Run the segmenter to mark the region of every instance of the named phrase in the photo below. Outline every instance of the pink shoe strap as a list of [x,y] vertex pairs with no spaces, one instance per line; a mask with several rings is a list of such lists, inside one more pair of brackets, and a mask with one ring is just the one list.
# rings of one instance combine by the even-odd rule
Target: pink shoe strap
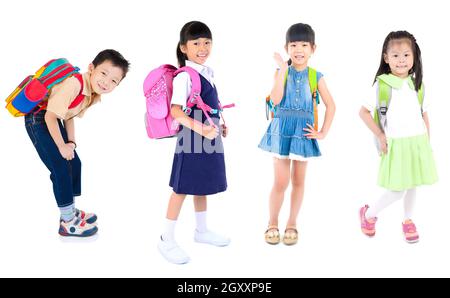
[[408,224],[403,223],[402,226],[403,224],[403,232],[406,233],[416,233],[416,228],[415,224],[411,222],[412,223],[406,223]]

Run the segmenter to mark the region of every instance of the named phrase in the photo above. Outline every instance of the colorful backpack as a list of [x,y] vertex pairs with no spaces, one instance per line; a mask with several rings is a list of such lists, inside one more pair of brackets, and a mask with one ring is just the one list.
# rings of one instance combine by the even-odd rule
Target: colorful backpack
[[6,109],[15,117],[25,116],[39,107],[39,108],[35,113],[46,108],[48,95],[52,87],[57,84],[74,75],[79,81],[82,87],[80,93],[75,99],[69,107],[69,109],[76,107],[83,101],[84,97],[81,93],[83,89],[83,82],[81,74],[79,74],[79,68],[71,65],[66,58],[52,59],[43,66],[33,75],[26,77],[18,87],[10,94],[6,100]]
[[171,65],[165,64],[153,70],[149,73],[144,81],[143,88],[144,94],[146,98],[146,109],[145,120],[148,138],[157,139],[171,137],[175,136],[179,129],[179,124],[171,115],[171,101],[173,90],[173,80],[176,75],[182,72],[188,72],[192,83],[191,93],[186,103],[185,113],[189,115],[195,105],[202,110],[211,126],[216,126],[208,114],[216,114],[220,112],[225,108],[233,107],[234,104],[223,106],[219,103],[220,110],[213,109],[204,103],[201,97],[201,82],[199,73],[191,67],[186,66],[179,69]]
[[[387,119],[386,115],[389,107],[392,94],[392,88],[390,84],[389,86],[388,80],[389,74],[383,74],[377,77],[378,86],[377,93],[376,109],[374,111],[373,119],[384,133],[387,126]],[[418,100],[422,110],[424,95],[423,83],[422,85],[417,93]],[[380,146],[377,139],[375,139],[375,143],[379,154],[381,154]]]
[[[314,129],[318,131],[318,113],[317,106],[320,102],[319,94],[318,91],[317,72],[314,68],[308,67],[308,77],[313,101],[314,111]],[[268,121],[269,117],[269,110],[272,118],[274,117],[274,111],[275,113],[277,107],[274,104],[269,95],[269,96],[266,97],[266,118]],[[286,86],[287,79],[288,75],[288,70],[287,70],[285,75],[284,82],[284,86]]]

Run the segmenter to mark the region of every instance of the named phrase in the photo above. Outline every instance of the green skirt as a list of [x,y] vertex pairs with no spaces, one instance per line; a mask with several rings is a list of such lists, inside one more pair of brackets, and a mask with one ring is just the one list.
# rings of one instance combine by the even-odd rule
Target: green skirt
[[400,191],[410,189],[422,185],[430,185],[436,182],[438,179],[436,168],[428,137],[426,134],[417,136],[401,138],[396,138],[388,139],[388,153],[382,155],[379,170],[378,181],[378,185],[384,188],[395,191]]

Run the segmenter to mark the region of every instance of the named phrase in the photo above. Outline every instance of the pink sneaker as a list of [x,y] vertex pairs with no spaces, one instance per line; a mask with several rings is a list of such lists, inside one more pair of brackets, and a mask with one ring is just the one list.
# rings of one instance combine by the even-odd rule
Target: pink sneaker
[[365,215],[369,207],[370,206],[366,205],[362,207],[361,206],[359,214],[360,216],[361,229],[363,233],[367,236],[372,237],[374,236],[376,231],[375,228],[375,224],[377,220],[377,218],[371,218],[367,219]]
[[419,236],[415,225],[412,221],[412,220],[409,219],[402,223],[403,231],[405,239],[408,243],[415,243],[419,241]]

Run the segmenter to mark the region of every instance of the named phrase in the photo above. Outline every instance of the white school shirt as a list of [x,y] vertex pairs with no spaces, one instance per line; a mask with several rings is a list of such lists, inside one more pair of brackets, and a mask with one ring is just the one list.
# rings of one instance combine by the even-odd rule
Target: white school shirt
[[[387,119],[387,125],[385,133],[387,138],[398,138],[409,137],[426,134],[427,132],[425,123],[423,119],[417,93],[414,89],[414,86],[410,77],[404,79],[398,78],[398,89],[392,87],[392,92],[390,104],[386,115]],[[378,81],[372,86],[372,94],[365,99],[363,103],[364,107],[369,110],[372,114],[376,107],[378,86]],[[424,99],[422,107],[425,113],[429,107],[428,100]]]
[[[173,81],[173,92],[172,97],[171,104],[179,105],[184,107],[186,105],[186,101],[189,96],[191,92],[192,84],[189,74],[185,72],[182,72],[175,77]],[[213,71],[209,66],[202,65],[186,60],[186,66],[192,67],[194,69],[206,79],[209,81],[214,88],[214,80],[213,82],[214,75]]]

